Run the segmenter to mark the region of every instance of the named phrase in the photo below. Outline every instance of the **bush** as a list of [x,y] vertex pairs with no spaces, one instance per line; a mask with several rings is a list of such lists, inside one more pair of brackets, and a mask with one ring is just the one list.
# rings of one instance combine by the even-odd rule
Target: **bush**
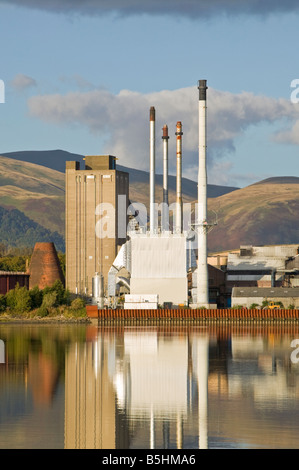
[[256,303],[252,303],[254,304],[251,304],[249,308],[251,309],[255,309],[259,308],[259,305]]
[[34,309],[38,308],[41,306],[43,299],[43,292],[44,291],[40,290],[38,286],[34,286],[29,292],[29,293],[31,300],[31,308]]
[[17,285],[14,289],[10,290],[6,295],[6,299],[7,307],[8,307],[15,313],[24,313],[30,311],[31,307],[31,298],[29,292],[26,287],[19,287],[19,285]]
[[47,309],[52,308],[57,306],[57,294],[54,290],[53,292],[49,292],[45,294],[44,293],[43,300],[41,306],[47,308]]
[[64,288],[63,283],[59,280],[57,280],[53,285],[48,287],[44,288],[43,293],[43,295],[45,295],[52,292],[56,293],[56,305],[68,305],[69,303],[69,292]]
[[48,313],[48,309],[44,306],[40,306],[37,310],[37,316],[42,317],[43,317],[47,316],[49,312]]
[[0,313],[5,311],[7,306],[6,302],[6,298],[4,294],[3,296],[1,293],[0,298]]
[[85,302],[82,298],[78,297],[71,302],[71,309],[75,310],[79,310],[83,308],[85,308]]

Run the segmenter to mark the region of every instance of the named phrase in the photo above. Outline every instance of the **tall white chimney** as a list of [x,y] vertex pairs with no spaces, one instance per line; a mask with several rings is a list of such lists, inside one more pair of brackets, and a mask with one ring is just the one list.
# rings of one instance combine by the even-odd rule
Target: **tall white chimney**
[[168,126],[164,124],[162,138],[163,142],[163,191],[162,226],[163,231],[169,230],[169,214],[168,183],[168,142],[169,138],[168,131]]
[[181,233],[182,231],[183,212],[182,209],[182,134],[183,136],[182,127],[182,123],[178,120],[176,127],[176,152],[177,164],[176,187],[176,230],[175,228],[176,233]]
[[150,234],[154,233],[156,227],[155,226],[155,108],[151,106],[150,111]]
[[206,158],[207,138],[206,134],[207,120],[206,91],[207,89],[206,80],[199,80],[198,84],[199,94],[199,156],[198,179],[198,217],[197,224],[198,232],[198,257],[197,280],[197,307],[208,307],[209,303],[208,269],[207,258],[207,234],[208,230],[207,215],[207,179]]

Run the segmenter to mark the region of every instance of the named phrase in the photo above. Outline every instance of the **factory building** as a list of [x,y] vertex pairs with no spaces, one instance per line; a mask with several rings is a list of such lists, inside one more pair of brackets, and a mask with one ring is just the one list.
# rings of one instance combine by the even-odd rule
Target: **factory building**
[[[147,228],[147,217],[144,224],[132,225],[132,230],[128,231],[129,240],[122,247],[118,255],[112,264],[108,276],[109,280],[108,297],[113,298],[119,290],[120,286],[125,284],[129,289],[129,302],[130,306],[134,304],[136,308],[142,308],[143,302],[136,299],[148,299],[155,295],[157,299],[156,305],[170,304],[175,306],[188,304],[188,280],[187,275],[190,264],[190,257],[188,253],[188,235],[183,229],[182,196],[181,192],[182,166],[182,123],[178,120],[176,128],[177,191],[174,227],[172,232],[170,229],[168,199],[168,126],[164,124],[162,137],[163,155],[163,203],[161,225],[158,224],[157,203],[155,196],[155,155],[156,151],[155,138],[155,107],[150,107],[150,196],[149,205],[150,209],[149,226]],[[119,274],[124,268],[127,273],[127,278]]]
[[[292,281],[298,272],[298,264],[296,265],[296,259],[298,259],[298,254],[299,246],[296,244],[292,245],[255,246],[241,246],[239,252],[232,252],[228,254],[227,263],[227,289],[230,290],[234,287],[281,287],[292,286]],[[286,274],[289,274],[289,282],[286,281]]]
[[[264,294],[275,300],[277,296],[282,298],[286,297],[286,289],[299,288],[299,244],[291,244],[289,245],[267,245],[261,246],[241,245],[239,249],[227,252],[218,253],[209,256],[208,260],[209,264],[222,271],[225,276],[225,289],[224,296],[227,300],[226,305],[230,306],[234,304],[238,305],[258,303]],[[292,298],[299,293],[294,289],[288,292],[290,299],[290,304],[293,304]],[[242,300],[243,297],[248,297],[249,300]],[[240,299],[236,299],[237,294]]]
[[240,305],[244,307],[249,308],[253,305],[260,307],[262,307],[264,302],[274,301],[275,305],[279,305],[283,308],[299,308],[299,288],[292,288],[272,287],[265,288],[243,287],[234,287],[232,290],[232,307]]
[[132,255],[132,264],[130,284],[130,293],[136,295],[145,294],[159,294],[159,304],[170,302],[175,305],[188,305],[187,259],[186,255],[187,251],[187,243],[186,236],[180,233],[176,234],[166,235],[162,233],[156,235],[142,234],[132,235],[131,239]]
[[[155,108],[151,106],[149,116],[150,170],[149,181],[150,191],[149,210],[149,227],[146,216],[144,226],[139,223],[127,231],[128,223],[129,180],[128,174],[117,170],[114,156],[90,156],[85,158],[85,169],[81,170],[78,162],[66,162],[66,287],[73,293],[90,296],[92,303],[100,305],[116,305],[116,298],[120,291],[120,286],[124,286],[130,295],[130,301],[134,303],[134,295],[143,298],[154,295],[160,305],[168,303],[174,306],[188,305],[188,271],[197,268],[197,284],[192,290],[194,307],[210,306],[209,297],[207,253],[207,234],[209,226],[207,219],[206,122],[206,80],[200,80],[198,84],[199,94],[199,145],[198,200],[195,228],[184,226],[182,191],[182,150],[183,132],[182,121],[176,121],[176,164],[177,168],[176,189],[176,207],[173,211],[174,221],[171,227],[169,216],[168,193],[168,126],[164,125],[162,130],[163,164],[163,205],[160,227],[155,195],[156,136],[155,125]],[[191,240],[197,239],[198,258],[197,263],[194,255],[195,247]],[[126,220],[119,231],[119,220],[123,214]],[[119,196],[126,197],[120,208]],[[126,277],[121,275],[121,271],[126,273]]]
[[1,295],[5,295],[8,291],[14,289],[16,286],[29,288],[29,274],[24,272],[16,272],[4,271],[0,271],[0,293]]
[[76,161],[66,162],[66,286],[70,292],[80,295],[92,296],[93,279],[96,272],[101,280],[101,285],[105,293],[108,283],[108,272],[116,256],[121,245],[126,241],[127,209],[129,197],[129,174],[116,169],[116,157],[109,155],[101,155],[99,156],[85,156],[85,169],[80,169],[80,163]]

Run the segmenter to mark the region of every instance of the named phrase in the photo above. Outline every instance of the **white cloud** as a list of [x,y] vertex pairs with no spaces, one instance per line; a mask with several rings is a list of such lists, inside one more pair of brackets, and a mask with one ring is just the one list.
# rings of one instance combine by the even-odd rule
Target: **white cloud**
[[[292,125],[290,129],[278,131],[273,137],[273,140],[279,143],[286,143],[290,144],[299,145],[299,120]],[[299,113],[299,109],[298,107],[298,111]],[[298,104],[297,107],[299,106]]]
[[[175,174],[176,130],[176,122],[181,120],[183,128],[183,166],[185,175],[196,175],[198,152],[198,91],[195,86],[171,91],[166,90],[148,94],[143,94],[123,89],[117,96],[105,90],[96,90],[85,92],[75,92],[64,95],[57,94],[31,97],[28,104],[31,115],[41,120],[59,125],[74,125],[86,127],[94,134],[105,137],[106,143],[103,152],[115,155],[120,158],[121,164],[147,170],[149,166],[149,108],[154,105],[156,112],[156,149],[157,171],[162,171],[162,126],[167,123],[169,130],[169,172]],[[221,175],[220,159],[224,162],[230,152],[234,152],[234,140],[244,132],[250,125],[257,125],[262,122],[274,123],[283,119],[292,122],[299,118],[299,109],[287,100],[258,96],[245,92],[237,94],[209,89],[207,97],[208,129],[208,164],[209,174]]]
[[18,91],[22,91],[28,88],[37,86],[37,83],[35,79],[26,75],[20,73],[16,75],[11,82],[11,86]]

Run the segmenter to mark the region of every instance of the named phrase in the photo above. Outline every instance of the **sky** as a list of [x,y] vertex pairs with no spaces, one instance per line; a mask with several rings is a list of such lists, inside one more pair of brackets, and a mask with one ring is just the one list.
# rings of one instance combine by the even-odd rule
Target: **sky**
[[272,176],[299,176],[298,158],[299,144],[299,69],[298,65],[299,7],[297,0],[108,0],[0,0],[0,27],[1,51],[0,84],[0,153],[30,150],[49,150],[60,149],[84,155],[115,154],[120,165],[149,171],[149,108],[154,105],[156,112],[156,166],[158,174],[162,172],[162,127],[167,123],[169,131],[169,173],[176,174],[176,122],[181,120],[183,128],[183,176],[197,181],[198,161],[198,80],[207,79],[208,146],[207,151],[208,184],[243,187]]

